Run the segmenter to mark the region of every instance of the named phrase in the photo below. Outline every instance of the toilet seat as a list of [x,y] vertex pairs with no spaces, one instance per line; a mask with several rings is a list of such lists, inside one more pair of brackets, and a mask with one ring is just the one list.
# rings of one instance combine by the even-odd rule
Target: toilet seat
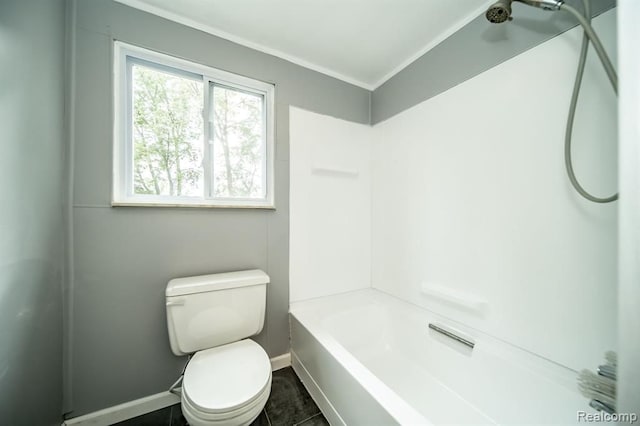
[[259,414],[270,394],[271,380],[271,365],[267,354],[258,344],[248,338],[237,342],[197,352],[188,364],[184,375],[182,391],[183,412],[190,424],[229,424],[240,425],[249,422]]

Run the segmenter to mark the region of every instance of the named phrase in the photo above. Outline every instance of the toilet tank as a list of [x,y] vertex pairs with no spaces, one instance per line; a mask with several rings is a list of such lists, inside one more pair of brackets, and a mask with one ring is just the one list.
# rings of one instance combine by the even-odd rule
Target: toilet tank
[[183,355],[237,341],[257,334],[262,330],[264,323],[266,300],[266,285],[269,281],[269,276],[261,270],[242,271],[172,279],[165,288],[168,329],[171,347],[174,354]]

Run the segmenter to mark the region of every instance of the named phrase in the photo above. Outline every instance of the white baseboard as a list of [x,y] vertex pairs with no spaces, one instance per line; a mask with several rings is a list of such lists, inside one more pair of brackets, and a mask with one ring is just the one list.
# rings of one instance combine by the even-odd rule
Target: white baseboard
[[180,403],[180,397],[167,391],[114,406],[81,416],[66,420],[62,426],[106,426],[170,406],[175,404]]
[[[67,420],[61,425],[66,426],[106,426],[173,405],[180,403],[180,397],[167,391],[128,402]],[[290,352],[270,359],[273,372],[291,365],[291,357]]]
[[331,426],[346,426],[346,424],[308,371],[293,351],[291,353],[291,364],[294,370],[318,407]]
[[280,355],[270,359],[271,363],[272,371],[275,371],[291,366],[291,355],[290,353],[286,353],[281,355]]

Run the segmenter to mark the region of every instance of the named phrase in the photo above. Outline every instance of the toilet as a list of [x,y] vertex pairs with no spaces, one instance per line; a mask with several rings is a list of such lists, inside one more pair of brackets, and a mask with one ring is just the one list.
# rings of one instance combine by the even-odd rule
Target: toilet
[[173,279],[166,286],[166,303],[169,338],[172,351],[179,356],[193,354],[185,370],[182,383],[181,402],[183,415],[191,426],[223,425],[228,426],[248,425],[257,418],[265,405],[270,393],[272,376],[269,357],[262,347],[247,337],[259,334],[264,324],[266,301],[266,286],[269,281],[269,276],[260,269]]

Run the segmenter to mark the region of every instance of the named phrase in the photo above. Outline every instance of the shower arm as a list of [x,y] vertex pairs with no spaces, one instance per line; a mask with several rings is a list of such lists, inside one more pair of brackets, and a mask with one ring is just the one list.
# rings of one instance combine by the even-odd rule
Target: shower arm
[[545,10],[559,10],[565,0],[513,0],[532,6],[544,9]]

